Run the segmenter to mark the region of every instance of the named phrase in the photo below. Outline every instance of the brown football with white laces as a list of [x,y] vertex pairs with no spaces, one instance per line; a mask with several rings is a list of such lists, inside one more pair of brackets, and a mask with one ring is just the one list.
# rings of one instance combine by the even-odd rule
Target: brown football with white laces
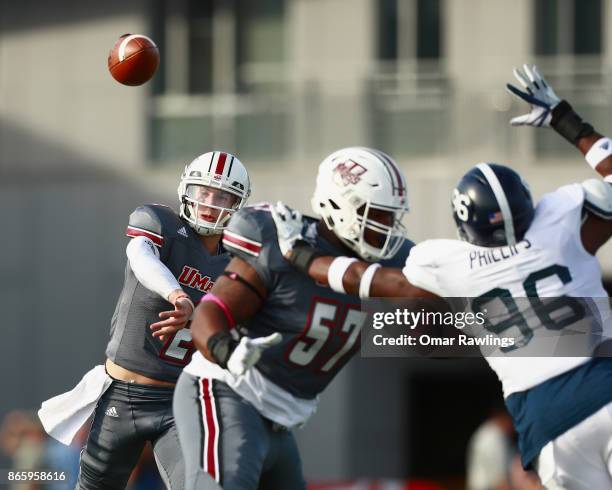
[[158,67],[160,58],[158,49],[154,42],[149,37],[139,34],[124,34],[118,40],[110,52],[108,58],[108,69],[115,80],[122,84],[130,86],[136,86],[141,85],[150,80],[155,73]]

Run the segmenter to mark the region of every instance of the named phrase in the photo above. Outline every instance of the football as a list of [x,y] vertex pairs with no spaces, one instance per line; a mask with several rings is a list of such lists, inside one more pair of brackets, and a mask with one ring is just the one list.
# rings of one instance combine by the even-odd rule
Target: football
[[123,85],[134,86],[141,85],[150,80],[156,71],[160,60],[158,48],[153,41],[149,37],[138,34],[124,34],[117,41],[111,50],[108,57],[108,69],[114,79]]

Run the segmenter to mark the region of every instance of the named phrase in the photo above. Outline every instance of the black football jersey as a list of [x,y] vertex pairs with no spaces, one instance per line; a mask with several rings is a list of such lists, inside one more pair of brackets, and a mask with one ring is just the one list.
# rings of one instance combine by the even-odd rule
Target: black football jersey
[[[296,397],[310,399],[316,397],[331,381],[339,371],[359,348],[361,328],[367,317],[361,310],[360,298],[338,293],[315,283],[311,278],[296,270],[283,257],[278,244],[275,224],[269,210],[269,206],[264,204],[243,209],[233,215],[223,237],[223,244],[230,253],[243,259],[255,269],[268,290],[267,298],[256,314],[246,324],[241,326],[250,337],[263,337],[279,331],[283,338],[281,343],[264,351],[256,367],[264,376]],[[334,246],[317,233],[317,221],[311,218],[304,218],[302,234],[308,242],[328,255],[344,255],[347,253]],[[394,258],[380,263],[389,267],[402,267],[413,243],[407,240]]]
[[[190,360],[194,349],[189,328],[183,329],[163,342],[151,334],[150,325],[158,321],[160,312],[174,309],[171,304],[156,293],[145,288],[136,278],[128,261],[125,271],[125,282],[111,322],[111,338],[106,350],[107,357],[120,366],[154,379],[175,382],[182,369]],[[139,207],[131,214],[126,232],[129,237],[146,236],[158,247],[160,259],[172,273],[195,304],[211,289],[217,277],[222,273],[231,257],[226,252],[212,256],[202,244],[197,234],[170,207],[154,204]]]

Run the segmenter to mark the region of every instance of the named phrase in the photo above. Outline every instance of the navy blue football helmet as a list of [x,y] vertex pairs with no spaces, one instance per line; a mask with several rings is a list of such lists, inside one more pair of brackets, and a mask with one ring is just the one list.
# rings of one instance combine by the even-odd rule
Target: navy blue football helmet
[[468,171],[460,180],[453,192],[452,202],[453,214],[460,238],[473,244],[488,247],[512,245],[522,240],[534,217],[533,201],[527,185],[515,171],[505,166],[491,163],[480,163]]

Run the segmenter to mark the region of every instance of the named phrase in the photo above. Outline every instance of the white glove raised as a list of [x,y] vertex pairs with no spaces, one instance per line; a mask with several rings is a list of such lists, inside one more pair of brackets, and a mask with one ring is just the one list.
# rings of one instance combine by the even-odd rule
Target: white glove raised
[[513,71],[514,76],[527,91],[527,93],[510,84],[506,85],[508,91],[512,94],[525,101],[531,105],[531,112],[511,119],[510,124],[514,126],[526,125],[537,127],[550,127],[552,115],[552,109],[562,101],[555,93],[538,71],[535,65],[530,66],[526,64],[522,66],[524,73],[515,67]]
[[265,337],[256,338],[242,337],[238,344],[232,353],[227,363],[227,368],[230,373],[235,376],[241,376],[249,369],[255,365],[259,360],[263,351],[264,350],[281,342],[282,338],[281,334],[277,332]]
[[271,207],[271,213],[276,225],[279,246],[282,253],[285,257],[293,248],[296,242],[303,239],[301,232],[303,225],[302,217],[301,213],[288,207],[280,201],[276,205]]

